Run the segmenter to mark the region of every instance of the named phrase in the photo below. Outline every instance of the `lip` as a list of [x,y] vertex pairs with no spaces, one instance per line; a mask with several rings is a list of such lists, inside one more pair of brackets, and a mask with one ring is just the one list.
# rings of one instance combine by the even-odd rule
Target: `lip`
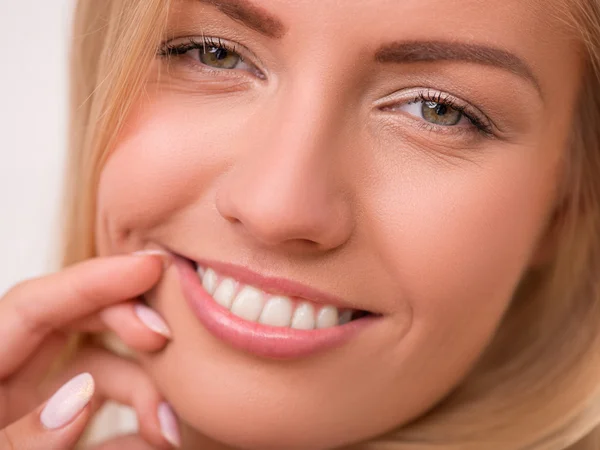
[[351,305],[339,298],[302,284],[282,278],[262,276],[243,267],[217,261],[201,260],[196,261],[199,266],[215,270],[219,275],[232,278],[244,284],[250,285],[270,294],[275,295],[281,295],[301,300],[303,299],[318,304],[335,306],[340,309],[353,309],[360,310],[361,308]]
[[[175,256],[174,264],[179,273],[183,294],[188,304],[200,322],[212,335],[235,348],[261,357],[277,359],[290,359],[306,357],[316,353],[339,347],[356,337],[359,332],[379,321],[380,316],[369,316],[342,325],[324,329],[300,330],[285,327],[274,327],[247,321],[234,315],[227,309],[218,304],[203,288],[199,277],[191,262],[180,256]],[[287,295],[291,293],[300,294],[295,296],[313,300],[312,296],[307,295],[317,291],[285,280],[261,277],[253,274],[245,269],[222,263],[205,264],[219,272],[224,269],[227,274],[246,284],[250,284],[264,290],[267,284],[270,292],[279,289]],[[318,292],[317,299],[328,302],[332,299]],[[197,261],[201,266],[205,265],[204,261]],[[339,301],[327,303],[337,305]]]

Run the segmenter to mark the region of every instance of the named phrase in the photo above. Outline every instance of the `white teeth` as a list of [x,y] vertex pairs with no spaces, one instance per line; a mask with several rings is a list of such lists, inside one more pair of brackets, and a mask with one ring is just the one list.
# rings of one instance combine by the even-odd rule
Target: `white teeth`
[[292,301],[286,297],[276,296],[278,297],[272,297],[266,304],[259,319],[259,323],[277,327],[289,327],[292,318],[293,306]]
[[231,308],[237,287],[237,283],[233,279],[229,278],[225,278],[216,289],[213,295],[213,297],[217,303],[226,308],[229,309]]
[[217,275],[213,270],[209,268],[205,272],[202,279],[202,284],[204,289],[211,295],[213,295],[217,286],[218,279]]
[[339,315],[339,325],[343,325],[351,321],[352,316],[353,312],[352,310],[345,310],[344,312]]
[[231,312],[237,316],[249,321],[257,321],[261,314],[265,302],[262,292],[250,286],[245,286],[240,292],[235,299],[231,308]]
[[235,315],[245,320],[255,322],[274,327],[290,327],[294,329],[304,330],[323,329],[346,324],[352,320],[353,310],[344,309],[340,311],[334,306],[327,305],[320,308],[317,313],[313,304],[305,301],[296,304],[289,297],[281,296],[272,296],[254,287],[241,285],[234,279],[221,277],[212,269],[198,266],[197,273],[201,279],[203,288],[213,297],[216,303],[228,309]]
[[299,304],[294,313],[292,320],[291,327],[295,329],[310,330],[315,328],[315,310],[311,303],[304,302]]
[[339,322],[338,317],[338,311],[336,307],[330,306],[324,306],[319,312],[317,318],[316,328],[320,329],[332,327],[338,325]]

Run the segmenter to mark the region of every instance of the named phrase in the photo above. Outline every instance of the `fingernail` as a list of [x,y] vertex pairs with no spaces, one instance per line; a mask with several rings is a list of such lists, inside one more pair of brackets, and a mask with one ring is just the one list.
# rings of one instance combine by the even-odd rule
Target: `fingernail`
[[178,448],[181,446],[181,439],[176,416],[169,404],[163,401],[158,408],[158,417],[162,434],[169,443]]
[[166,323],[158,313],[152,309],[142,304],[136,304],[134,307],[134,311],[139,320],[147,326],[151,330],[165,337],[170,339],[172,337],[171,332],[169,328]]
[[59,389],[49,400],[43,410],[40,416],[41,423],[48,429],[57,429],[63,427],[75,419],[89,403],[94,393],[94,381],[92,376],[88,373],[83,373],[73,378]]
[[161,256],[163,263],[163,268],[166,269],[169,267],[172,261],[172,257],[171,254],[165,251],[157,249],[147,249],[145,250],[141,250],[133,252],[132,255],[139,256]]

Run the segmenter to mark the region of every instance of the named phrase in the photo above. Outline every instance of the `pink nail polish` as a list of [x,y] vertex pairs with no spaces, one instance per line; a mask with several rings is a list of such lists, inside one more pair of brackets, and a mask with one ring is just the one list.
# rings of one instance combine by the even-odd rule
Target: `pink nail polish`
[[162,433],[164,437],[169,443],[178,448],[181,446],[181,439],[176,416],[169,404],[163,401],[158,408],[158,417]]
[[136,315],[142,323],[147,326],[150,330],[163,336],[170,339],[172,337],[171,332],[165,321],[160,316],[157,312],[146,306],[142,304],[136,304],[134,307],[134,311]]
[[95,387],[93,377],[88,373],[84,373],[75,377],[61,387],[49,400],[43,410],[40,416],[40,420],[44,427],[48,429],[56,429],[64,427],[75,419],[84,409],[88,404],[93,396]]

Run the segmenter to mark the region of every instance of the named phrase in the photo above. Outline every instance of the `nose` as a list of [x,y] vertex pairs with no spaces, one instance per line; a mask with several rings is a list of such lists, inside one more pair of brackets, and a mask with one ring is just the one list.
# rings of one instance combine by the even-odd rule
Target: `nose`
[[237,153],[237,159],[218,187],[216,205],[220,214],[241,233],[266,246],[282,246],[325,251],[342,246],[351,237],[353,226],[351,196],[339,161],[339,133],[339,120],[335,119],[335,107],[314,100],[315,94],[297,89],[295,93],[288,96],[280,107],[262,115],[245,148]]

